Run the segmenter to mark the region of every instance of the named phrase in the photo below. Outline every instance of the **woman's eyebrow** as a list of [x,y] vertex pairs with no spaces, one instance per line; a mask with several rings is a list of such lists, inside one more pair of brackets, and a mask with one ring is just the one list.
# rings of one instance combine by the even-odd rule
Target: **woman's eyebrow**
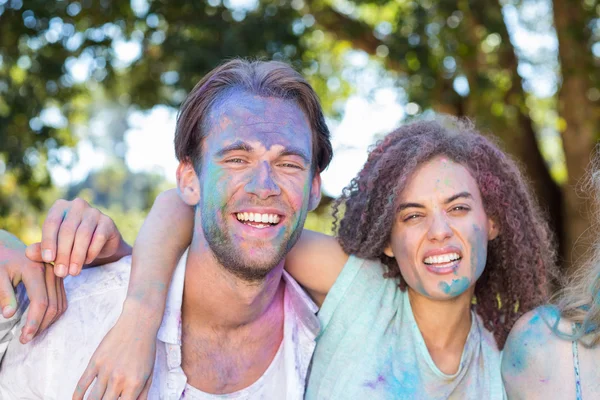
[[464,191],[465,192],[461,192],[450,197],[444,202],[444,204],[448,204],[460,198],[471,199],[472,199],[472,195],[468,192]]
[[421,204],[417,203],[401,203],[398,207],[397,212],[401,211],[407,208],[425,208],[425,206]]

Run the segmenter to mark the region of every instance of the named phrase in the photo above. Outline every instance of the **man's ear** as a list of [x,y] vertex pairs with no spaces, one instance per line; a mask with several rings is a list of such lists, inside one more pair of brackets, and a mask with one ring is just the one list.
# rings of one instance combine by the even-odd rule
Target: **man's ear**
[[184,161],[179,164],[176,174],[178,188],[178,192],[183,201],[190,206],[195,206],[200,200],[200,196],[199,179],[192,163],[190,162]]
[[488,241],[492,241],[493,240],[499,235],[500,231],[498,225],[494,220],[490,218],[488,221],[488,227],[489,225],[488,232]]
[[320,202],[321,198],[321,181],[320,172],[316,171],[313,176],[311,189],[309,203],[309,211],[316,209]]

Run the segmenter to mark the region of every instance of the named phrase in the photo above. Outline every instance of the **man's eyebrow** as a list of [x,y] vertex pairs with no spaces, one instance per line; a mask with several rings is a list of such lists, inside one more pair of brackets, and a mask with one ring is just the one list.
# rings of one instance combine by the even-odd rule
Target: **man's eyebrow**
[[288,156],[296,156],[302,158],[302,159],[306,164],[310,164],[311,163],[311,159],[310,158],[306,153],[306,152],[299,148],[295,147],[286,147],[280,152],[279,157]]
[[222,157],[226,155],[228,153],[234,151],[241,151],[252,152],[255,150],[250,145],[242,141],[237,141],[225,147],[224,147],[216,153],[217,157]]
[[468,192],[464,191],[466,192],[461,192],[450,197],[445,201],[445,204],[448,204],[460,198],[471,199],[472,199],[472,195]]

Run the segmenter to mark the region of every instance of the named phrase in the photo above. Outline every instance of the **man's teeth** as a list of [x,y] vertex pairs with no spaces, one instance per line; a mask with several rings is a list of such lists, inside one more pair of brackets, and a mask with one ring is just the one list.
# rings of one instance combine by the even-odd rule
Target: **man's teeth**
[[460,255],[456,253],[451,253],[442,255],[435,256],[431,256],[424,259],[424,263],[429,264],[441,264],[446,263],[460,259]]
[[275,214],[266,214],[247,212],[237,213],[236,215],[238,220],[244,222],[255,222],[264,223],[277,224],[280,220],[280,216]]

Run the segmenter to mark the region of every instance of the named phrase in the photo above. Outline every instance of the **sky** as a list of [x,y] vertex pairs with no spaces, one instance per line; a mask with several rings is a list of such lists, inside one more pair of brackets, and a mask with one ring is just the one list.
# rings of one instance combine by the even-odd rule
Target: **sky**
[[[327,120],[331,131],[334,154],[332,163],[322,175],[323,192],[331,196],[338,196],[342,190],[359,171],[366,160],[368,149],[375,141],[377,137],[391,131],[400,124],[405,117],[419,111],[417,104],[404,102],[397,91],[376,81],[366,79],[356,93],[346,100],[342,120]],[[158,105],[148,111],[130,111],[128,118],[129,127],[125,134],[127,165],[133,171],[153,171],[162,174],[171,182],[175,183],[175,170],[177,166],[173,148],[173,140],[175,128],[176,110],[163,105]],[[547,50],[556,54],[558,46],[552,27],[544,27],[538,32],[525,28],[526,22],[548,13],[549,1],[528,1],[518,10],[512,5],[504,6],[503,11],[512,41],[520,54],[529,55],[541,50]],[[69,169],[59,166],[51,167],[51,174],[56,185],[62,186],[82,180],[92,171],[101,168],[107,160],[107,155],[99,151],[87,140],[80,140],[76,147],[78,161]],[[556,90],[556,66],[550,62],[542,66],[520,63],[519,72],[524,79],[525,88],[543,97],[550,95]],[[113,49],[125,66],[140,57],[141,47],[134,41],[115,40]],[[67,64],[67,68],[75,81],[82,82],[88,79],[91,60],[83,56]],[[355,67],[364,68],[366,75],[373,67],[365,53],[356,51],[349,54],[348,63]],[[104,128],[101,117],[90,122],[92,131],[101,132]],[[455,83],[458,92],[468,94],[468,84],[459,78]],[[237,7],[251,9],[253,0],[235,0]],[[137,7],[143,12],[144,0],[132,0],[132,7]],[[49,112],[44,119],[60,119],[60,114]],[[65,151],[62,155],[65,161],[70,161],[71,156]],[[366,96],[371,91],[375,96]]]

